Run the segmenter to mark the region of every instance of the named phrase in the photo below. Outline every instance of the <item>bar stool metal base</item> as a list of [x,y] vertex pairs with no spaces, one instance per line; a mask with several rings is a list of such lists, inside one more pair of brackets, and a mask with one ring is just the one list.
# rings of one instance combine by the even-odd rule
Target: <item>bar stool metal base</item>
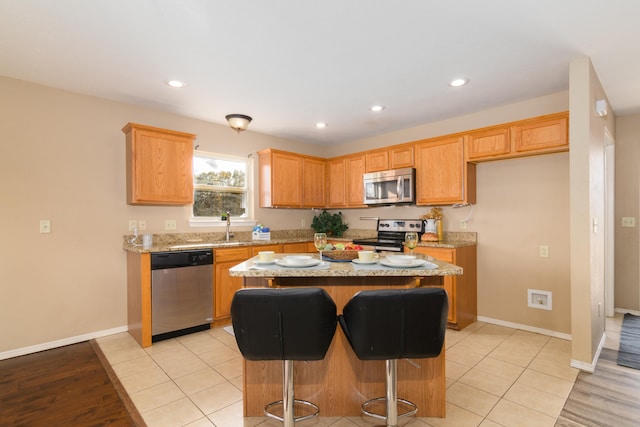
[[[374,418],[386,420],[387,427],[397,427],[398,418],[415,415],[417,412],[417,406],[413,403],[407,400],[403,399],[397,397],[397,359],[386,360],[386,397],[380,397],[371,399],[365,402],[361,406],[361,410],[363,414]],[[386,414],[380,414],[368,410],[369,407],[378,402],[386,402]],[[398,411],[398,403],[401,403],[409,407],[410,409],[399,414]]]
[[[283,422],[284,427],[294,427],[295,422],[302,421],[318,416],[319,410],[318,406],[306,400],[294,399],[293,364],[293,360],[283,360],[283,399],[267,404],[264,409],[264,414],[269,417]],[[295,403],[312,408],[313,412],[309,414],[295,417],[294,405]],[[271,409],[279,405],[283,406],[282,416],[272,413]]]

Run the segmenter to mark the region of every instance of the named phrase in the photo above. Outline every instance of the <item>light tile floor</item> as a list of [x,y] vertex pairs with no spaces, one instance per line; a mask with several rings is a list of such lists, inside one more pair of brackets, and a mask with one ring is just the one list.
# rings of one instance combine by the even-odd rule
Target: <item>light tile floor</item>
[[[447,418],[410,418],[401,420],[403,425],[412,427],[437,426],[485,426],[553,426],[570,392],[579,370],[570,367],[571,342],[565,340],[477,321],[462,331],[447,330],[446,340]],[[129,334],[123,333],[101,338],[97,340],[112,367],[149,427],[174,426],[207,427],[275,427],[283,424],[268,418],[242,418],[242,359],[233,337],[222,328],[214,329],[156,343],[148,349],[142,349]],[[321,417],[296,424],[300,426],[329,426],[336,427],[373,426],[377,421],[360,417]],[[605,346],[617,350],[622,315],[607,320],[607,340]]]

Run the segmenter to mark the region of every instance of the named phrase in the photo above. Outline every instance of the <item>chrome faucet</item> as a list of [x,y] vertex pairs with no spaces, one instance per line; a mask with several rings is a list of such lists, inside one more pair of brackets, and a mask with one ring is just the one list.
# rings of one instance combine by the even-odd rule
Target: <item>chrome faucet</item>
[[232,236],[233,238],[233,232],[232,234],[230,230],[231,222],[231,216],[229,211],[226,211],[226,241],[229,241]]

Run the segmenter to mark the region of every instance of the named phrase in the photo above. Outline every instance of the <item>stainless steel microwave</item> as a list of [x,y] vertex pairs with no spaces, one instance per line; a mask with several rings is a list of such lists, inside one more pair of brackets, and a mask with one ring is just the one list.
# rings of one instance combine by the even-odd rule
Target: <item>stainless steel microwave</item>
[[415,168],[404,168],[363,174],[364,196],[364,203],[368,205],[395,204],[415,203]]

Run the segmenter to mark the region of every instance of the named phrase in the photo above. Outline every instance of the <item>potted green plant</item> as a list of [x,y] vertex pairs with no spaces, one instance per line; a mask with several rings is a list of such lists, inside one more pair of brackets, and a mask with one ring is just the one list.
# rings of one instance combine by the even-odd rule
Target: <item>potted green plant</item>
[[344,232],[348,229],[348,225],[343,222],[342,217],[342,213],[340,212],[332,214],[325,210],[324,209],[321,213],[315,216],[312,221],[311,226],[316,232],[323,232],[330,236],[341,237]]

